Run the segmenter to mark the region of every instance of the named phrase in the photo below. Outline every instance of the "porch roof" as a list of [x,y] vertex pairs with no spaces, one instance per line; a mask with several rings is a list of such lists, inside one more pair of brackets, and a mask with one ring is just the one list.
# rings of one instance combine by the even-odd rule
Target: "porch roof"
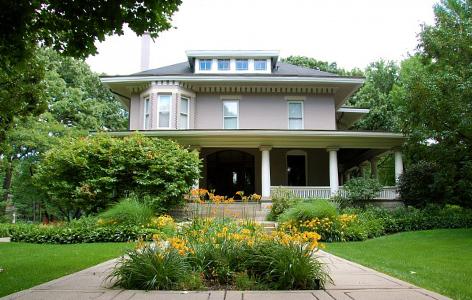
[[405,136],[397,133],[379,132],[357,131],[319,130],[257,130],[249,129],[227,130],[204,130],[195,129],[191,130],[152,130],[130,131],[121,131],[109,132],[108,134],[119,137],[129,135],[134,132],[138,132],[146,136],[166,138],[174,140],[183,145],[191,146],[210,147],[225,147],[256,148],[262,145],[277,148],[360,148],[383,149],[391,149],[401,146],[405,140]]

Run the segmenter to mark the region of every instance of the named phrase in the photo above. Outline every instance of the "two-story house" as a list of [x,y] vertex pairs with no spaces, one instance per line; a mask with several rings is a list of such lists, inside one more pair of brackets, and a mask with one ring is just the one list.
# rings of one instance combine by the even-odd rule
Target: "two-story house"
[[[376,157],[385,153],[395,152],[395,173],[398,178],[402,171],[402,157],[399,149],[405,138],[396,133],[356,131],[348,130],[354,122],[366,114],[369,110],[342,106],[346,101],[363,83],[363,78],[346,77],[317,70],[300,67],[278,61],[278,51],[186,51],[189,61],[125,76],[106,76],[101,79],[129,110],[129,131],[112,133],[117,136],[127,135],[134,131],[139,131],[148,136],[172,139],[184,145],[198,150],[203,161],[202,177],[198,184],[201,188],[214,189],[218,194],[232,195],[237,191],[262,193],[263,198],[269,198],[275,186],[285,186],[301,196],[320,197],[326,198],[338,191],[343,182],[349,179],[350,172],[370,161],[372,174],[376,175]],[[386,198],[396,197],[394,189],[385,188],[381,197]]]

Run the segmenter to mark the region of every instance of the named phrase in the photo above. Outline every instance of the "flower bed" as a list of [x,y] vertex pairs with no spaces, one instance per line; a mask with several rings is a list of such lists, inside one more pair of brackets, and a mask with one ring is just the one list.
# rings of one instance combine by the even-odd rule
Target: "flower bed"
[[336,216],[332,216],[321,218],[315,218],[307,220],[291,220],[280,224],[280,229],[289,232],[294,232],[315,231],[321,235],[321,240],[330,242],[337,241],[358,241],[393,233],[407,231],[447,228],[465,228],[472,227],[472,211],[455,206],[447,206],[442,208],[436,207],[431,207],[423,209],[418,209],[410,207],[390,210],[372,207],[364,209],[345,209],[343,214]]
[[312,256],[318,248],[319,234],[312,232],[296,233],[292,234],[280,231],[266,234],[259,225],[245,221],[232,221],[206,218],[198,219],[183,227],[172,237],[164,237],[154,234],[152,243],[140,242],[135,250],[130,251],[120,261],[111,275],[115,286],[128,289],[212,289],[216,288],[239,289],[321,289],[329,278],[321,263]]

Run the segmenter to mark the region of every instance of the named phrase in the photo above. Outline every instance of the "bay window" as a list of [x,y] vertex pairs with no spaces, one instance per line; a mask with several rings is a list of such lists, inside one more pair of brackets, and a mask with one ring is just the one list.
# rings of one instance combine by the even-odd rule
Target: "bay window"
[[170,117],[171,111],[170,113],[171,107],[171,95],[159,95],[158,98],[158,121],[159,128],[170,128],[170,123],[171,119]]

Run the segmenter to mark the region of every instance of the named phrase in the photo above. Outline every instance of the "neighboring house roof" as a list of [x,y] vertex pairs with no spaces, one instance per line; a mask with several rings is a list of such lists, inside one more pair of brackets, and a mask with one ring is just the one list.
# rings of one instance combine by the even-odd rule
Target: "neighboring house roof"
[[236,76],[265,76],[263,77],[272,76],[281,76],[310,77],[340,77],[336,74],[322,71],[298,66],[282,62],[278,62],[272,73],[268,74],[241,73],[223,74],[217,74],[213,73],[209,74],[205,74],[199,73],[195,74],[191,68],[189,62],[184,62],[158,68],[148,70],[132,74],[126,76],[171,76],[169,75],[177,76],[181,75],[190,76],[199,76],[203,77],[208,76],[229,76],[227,77]]

